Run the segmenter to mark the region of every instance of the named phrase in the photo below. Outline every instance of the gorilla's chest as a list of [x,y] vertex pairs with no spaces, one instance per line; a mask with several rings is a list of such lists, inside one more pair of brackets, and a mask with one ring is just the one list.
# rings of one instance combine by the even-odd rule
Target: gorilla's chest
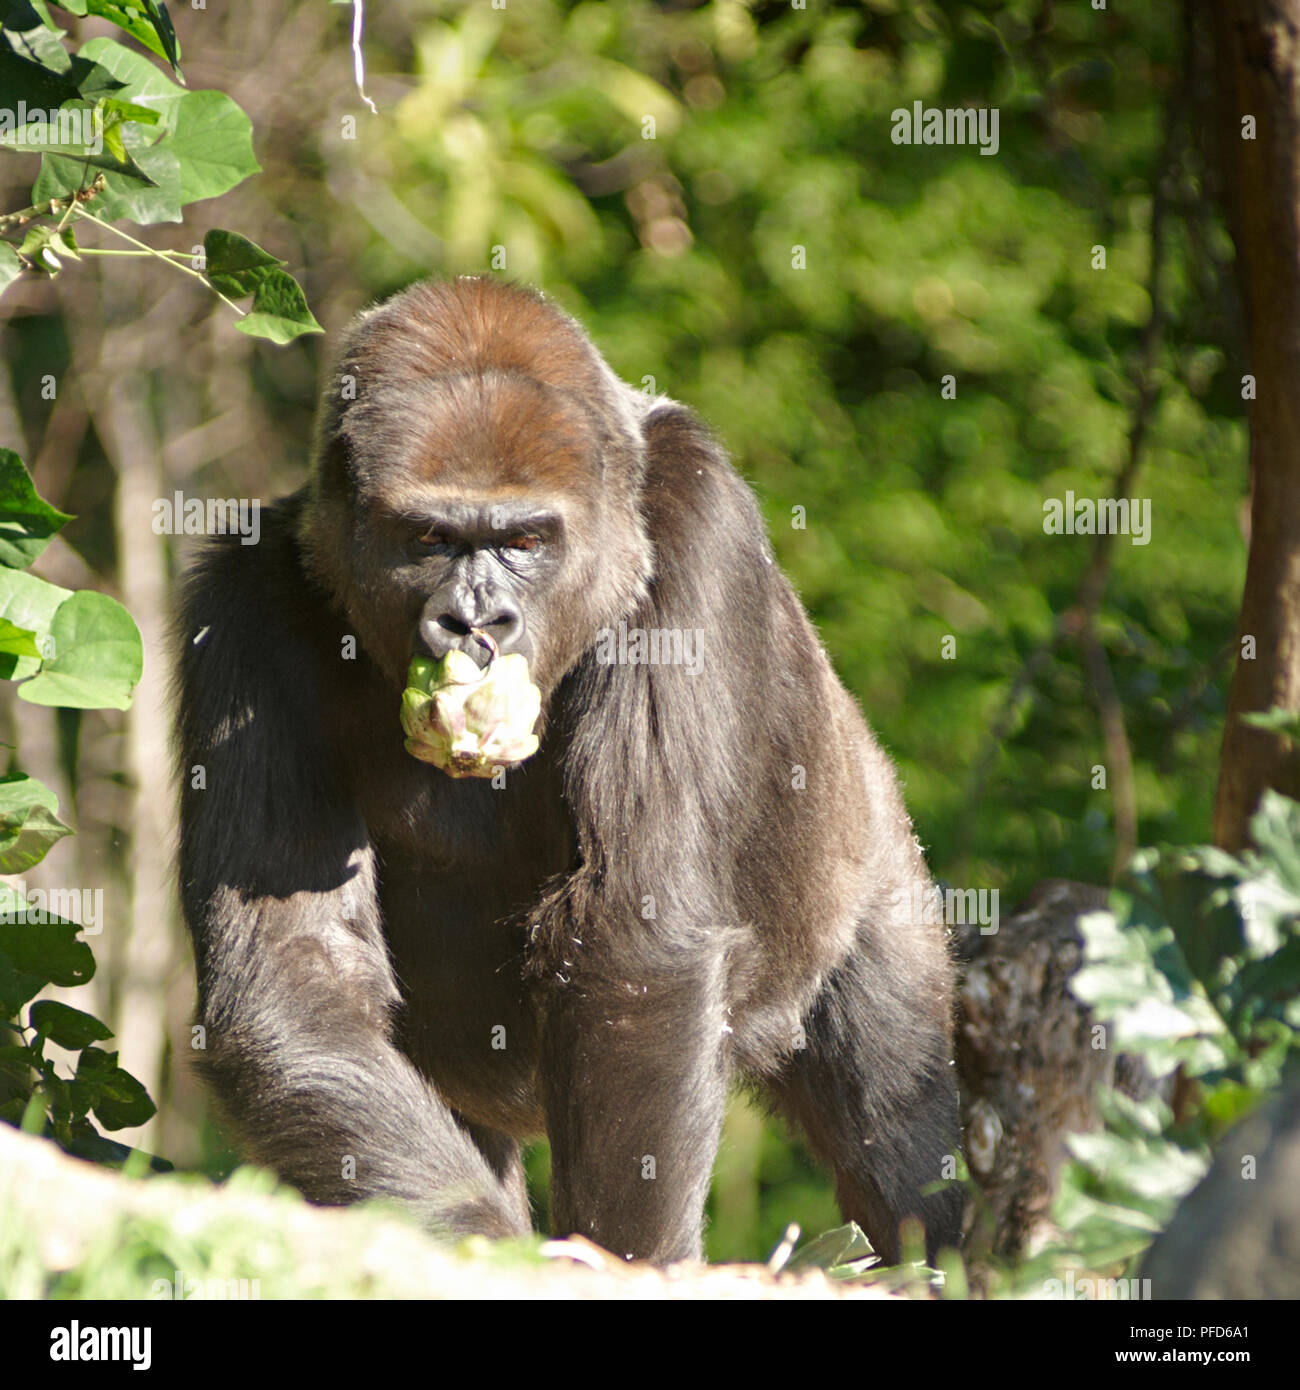
[[384,877],[402,877],[426,882],[436,879],[444,890],[451,884],[466,895],[466,903],[494,899],[500,891],[525,893],[524,907],[531,886],[572,866],[575,839],[556,768],[541,754],[528,765],[503,774],[499,785],[488,779],[454,779],[403,754],[400,760],[357,771],[356,794],[370,840],[378,852]]
[[530,1133],[538,1123],[533,1083],[536,1067],[536,1033],[533,1008],[524,976],[527,912],[548,879],[572,867],[574,849],[570,822],[555,782],[542,764],[496,789],[488,782],[455,781],[417,766],[417,780],[393,797],[362,799],[371,840],[378,853],[382,918],[405,1005],[397,1030],[401,1045],[453,1106],[472,1119],[514,1133]]
[[413,970],[458,971],[514,945],[514,929],[509,925],[536,901],[546,880],[573,867],[574,841],[567,810],[545,763],[525,776],[519,769],[510,773],[503,787],[476,778],[458,781],[414,763],[415,777],[402,768],[406,783],[394,797],[363,795],[361,801],[370,839],[378,854],[381,904],[390,944],[396,955]]

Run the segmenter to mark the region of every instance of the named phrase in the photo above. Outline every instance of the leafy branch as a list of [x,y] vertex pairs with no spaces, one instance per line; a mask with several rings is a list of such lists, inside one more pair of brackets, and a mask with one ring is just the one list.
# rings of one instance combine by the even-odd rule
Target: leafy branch
[[[282,343],[321,329],[285,264],[234,232],[208,232],[202,253],[154,249],[114,224],[127,221],[139,227],[181,220],[185,205],[225,193],[261,168],[253,155],[251,121],[230,97],[216,90],[189,91],[174,81],[152,60],[108,38],[93,39],[73,54],[44,0],[0,0],[0,150],[41,160],[27,208],[0,214],[0,294],[25,274],[60,274],[65,259],[119,255],[146,256],[201,281],[239,316],[238,330]],[[65,0],[54,7],[76,16],[109,19],[180,78],[179,49],[165,5],[151,0]],[[79,222],[91,224],[128,242],[132,250],[79,246],[72,228]],[[245,311],[233,301],[250,296],[253,302]]]
[[[95,1045],[112,1036],[110,1029],[94,1016],[52,999],[32,1000],[48,986],[71,987],[86,983],[94,974],[95,958],[76,925],[19,881],[0,883],[0,1120],[48,1135],[70,1153],[120,1166],[133,1151],[100,1135],[89,1115],[110,1131],[147,1123],[156,1109],[140,1082],[118,1065],[118,1056]],[[17,454],[0,448],[0,678],[16,681],[18,697],[34,704],[72,708],[127,708],[143,667],[142,643],[131,616],[112,598],[93,592],[71,592],[24,572],[71,517],[42,500]],[[19,771],[0,776],[0,873],[21,876],[72,830],[59,819],[57,797],[45,784]],[[45,1050],[47,1042],[78,1054],[73,1075],[65,1077]],[[26,1004],[27,1024],[17,1021]]]

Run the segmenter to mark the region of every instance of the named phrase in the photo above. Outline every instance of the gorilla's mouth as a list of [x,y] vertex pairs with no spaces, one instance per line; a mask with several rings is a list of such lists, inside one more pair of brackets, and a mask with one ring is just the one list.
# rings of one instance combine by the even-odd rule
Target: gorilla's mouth
[[[486,670],[501,654],[497,640],[483,628],[468,625],[450,615],[442,615],[438,621],[438,628],[450,638],[447,644],[448,650],[457,649],[470,656],[482,670]],[[463,640],[467,638],[473,639],[467,645]]]
[[[467,634],[473,638],[476,652],[471,652],[482,669],[486,671],[499,656],[499,647],[495,639],[482,628],[472,627],[467,630]],[[479,661],[477,652],[481,652],[485,655],[483,660]]]

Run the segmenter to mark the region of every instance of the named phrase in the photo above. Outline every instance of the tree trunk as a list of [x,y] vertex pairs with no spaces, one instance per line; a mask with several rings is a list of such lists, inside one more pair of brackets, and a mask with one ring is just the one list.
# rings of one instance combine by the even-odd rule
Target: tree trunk
[[1219,103],[1220,158],[1228,221],[1236,247],[1237,276],[1246,317],[1250,363],[1257,397],[1249,404],[1252,490],[1250,550],[1238,634],[1238,658],[1230,690],[1214,819],[1214,838],[1221,847],[1237,850],[1248,838],[1248,821],[1267,786],[1300,798],[1300,750],[1294,740],[1245,725],[1239,716],[1275,706],[1300,712],[1300,188],[1300,0],[1218,0],[1211,6]]

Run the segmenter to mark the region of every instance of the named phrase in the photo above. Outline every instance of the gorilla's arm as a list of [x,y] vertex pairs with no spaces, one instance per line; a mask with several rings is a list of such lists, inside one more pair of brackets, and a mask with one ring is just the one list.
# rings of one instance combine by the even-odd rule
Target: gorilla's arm
[[681,666],[603,665],[588,654],[563,691],[569,739],[564,781],[580,845],[580,867],[535,914],[533,967],[545,986],[542,1077],[552,1155],[555,1230],[578,1232],[620,1253],[660,1261],[698,1256],[701,1219],[723,1115],[731,1030],[727,1011],[748,938],[736,919],[733,865],[748,812],[757,802],[749,782],[770,759],[753,757],[757,716],[747,721],[747,705],[761,694],[763,662],[770,662],[775,603],[768,545],[752,496],[703,428],[681,407],[663,403],[645,423],[649,466],[641,505],[656,553],[649,595],[627,621],[631,628],[703,630],[702,670],[693,675]]
[[863,1223],[883,1256],[897,1259],[900,1218],[923,1216],[931,1250],[960,1238],[960,1193],[921,1196],[954,1148],[958,1113],[948,1058],[948,965],[942,930],[913,927],[912,894],[930,882],[891,768],[835,676],[797,599],[776,566],[753,497],[702,427],[683,408],[660,402],[644,421],[649,464],[641,504],[656,558],[649,592],[630,627],[704,630],[699,674],[678,667],[605,665],[586,657],[567,691],[572,730],[564,777],[580,845],[580,864],[540,914],[534,967],[550,985],[543,1022],[545,1103],[554,1159],[553,1205],[558,1230],[576,1230],[622,1253],[663,1261],[698,1254],[700,1222],[731,1067],[766,1082],[833,1167],[844,1216]]
[[341,782],[338,751],[331,747],[321,690],[339,671],[338,623],[318,604],[297,563],[290,503],[265,512],[261,545],[243,549],[234,536],[212,544],[188,579],[179,617],[179,741],[183,782],[180,859],[182,903],[195,943],[205,1050],[201,1067],[218,1092],[251,1153],[317,1202],[342,1203],[389,1195],[415,1203],[430,1224],[454,1231],[515,1234],[519,1224],[488,1166],[450,1112],[390,1040],[390,1013],[399,1000],[377,906],[375,858],[361,818]]

